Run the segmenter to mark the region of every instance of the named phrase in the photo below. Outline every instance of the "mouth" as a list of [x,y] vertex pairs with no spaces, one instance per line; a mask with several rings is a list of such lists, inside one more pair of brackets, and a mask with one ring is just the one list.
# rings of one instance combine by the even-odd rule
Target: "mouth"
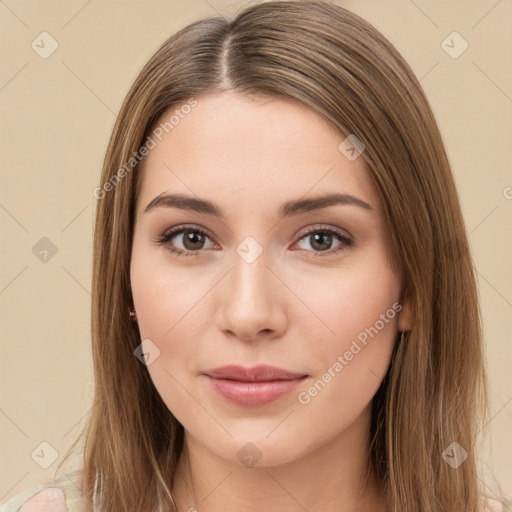
[[203,374],[209,381],[213,389],[225,399],[233,403],[246,407],[258,407],[271,403],[288,394],[299,386],[309,375],[302,373],[291,372],[284,369],[263,365],[252,368],[237,366],[226,366],[207,371]]

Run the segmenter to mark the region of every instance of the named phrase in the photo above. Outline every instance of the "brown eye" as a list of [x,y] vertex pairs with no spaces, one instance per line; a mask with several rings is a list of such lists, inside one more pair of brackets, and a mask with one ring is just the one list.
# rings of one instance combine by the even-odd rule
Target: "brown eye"
[[197,231],[187,230],[182,232],[183,236],[182,242],[186,250],[198,250],[202,249],[205,241],[205,236]]
[[[329,229],[325,228],[321,229],[317,228],[309,231],[300,238],[299,242],[305,241],[309,241],[309,245],[313,251],[315,256],[322,255],[321,253],[331,254],[344,249],[353,245],[353,241],[344,233],[330,228]],[[339,242],[333,247],[336,238]],[[306,246],[301,248],[310,251]]]
[[[155,241],[159,245],[165,245],[167,250],[178,255],[193,256],[198,256],[205,247],[205,241],[210,238],[204,230],[191,226],[182,226],[170,229]],[[172,240],[176,238],[176,242]],[[182,244],[182,248],[178,245]]]
[[330,249],[333,243],[333,235],[323,232],[319,232],[309,235],[311,246],[316,250],[322,251]]

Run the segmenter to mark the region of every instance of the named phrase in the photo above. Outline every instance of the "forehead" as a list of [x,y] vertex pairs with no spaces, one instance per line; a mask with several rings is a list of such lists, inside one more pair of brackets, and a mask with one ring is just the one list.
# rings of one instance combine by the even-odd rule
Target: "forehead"
[[230,92],[218,94],[198,97],[194,106],[185,108],[181,105],[175,105],[162,115],[155,127],[151,136],[156,144],[146,157],[142,169],[142,180],[138,201],[145,204],[162,192],[181,192],[211,198],[217,202],[225,201],[231,203],[237,200],[253,205],[274,199],[280,203],[287,198],[334,191],[355,194],[367,201],[377,202],[377,198],[363,157],[350,161],[338,147],[345,138],[320,114],[296,101],[269,96],[243,96]]

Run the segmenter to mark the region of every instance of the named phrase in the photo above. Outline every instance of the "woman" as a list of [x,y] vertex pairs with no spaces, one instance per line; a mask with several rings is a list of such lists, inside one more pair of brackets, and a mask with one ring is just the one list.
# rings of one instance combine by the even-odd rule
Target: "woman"
[[2,510],[41,510],[50,503],[54,510],[150,511],[289,510],[472,512],[502,508],[484,496],[477,470],[476,437],[488,414],[480,322],[473,267],[452,173],[435,119],[416,77],[394,47],[374,27],[345,9],[327,2],[268,2],[248,8],[231,21],[216,17],[193,23],[168,39],[144,67],[123,103],[107,151],[100,186],[93,192],[98,201],[94,247],[92,334],[96,384],[94,406],[85,434],[83,469],[64,476],[34,496],[33,489]]

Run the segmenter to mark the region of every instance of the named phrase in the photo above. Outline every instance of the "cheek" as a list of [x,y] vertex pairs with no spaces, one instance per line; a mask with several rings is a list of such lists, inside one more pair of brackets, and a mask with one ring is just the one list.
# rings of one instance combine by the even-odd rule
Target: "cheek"
[[[196,400],[202,401],[195,390],[192,396],[187,390],[191,389],[188,380],[194,372],[194,366],[199,350],[199,338],[194,330],[197,329],[199,302],[204,293],[200,293],[198,286],[193,284],[185,273],[156,266],[148,267],[144,264],[143,274],[137,274],[137,259],[133,263],[133,275],[132,288],[137,315],[141,340],[150,339],[158,349],[158,355],[147,368],[154,385],[167,407],[181,423],[188,424],[187,419],[192,414],[199,417],[205,412],[194,408],[197,404]],[[195,326],[192,330],[191,325]]]
[[[340,404],[339,415],[345,416],[351,412],[356,413],[371,400],[386,373],[396,338],[398,317],[402,307],[398,302],[400,294],[400,281],[388,266],[384,257],[374,257],[369,261],[331,273],[327,285],[313,287],[311,282],[302,281],[304,295],[307,289],[308,305],[317,313],[322,323],[315,318],[309,325],[307,339],[316,339],[315,343],[304,341],[303,350],[315,363],[313,367],[315,373],[313,382],[301,390],[305,392],[302,403],[316,402],[314,407],[325,408],[330,403]],[[313,335],[315,325],[317,336]]]
[[193,271],[189,268],[181,267],[179,263],[169,264],[169,260],[163,249],[147,248],[140,243],[134,245],[130,270],[131,285],[134,303],[137,313],[139,330],[142,338],[169,339],[176,336],[176,329],[185,324],[201,309],[201,302],[204,298],[205,292],[215,284],[215,278],[206,268],[196,267]]
[[[180,411],[192,412],[195,403],[187,392],[189,384],[183,376],[197,373],[196,364],[200,342],[198,331],[205,322],[204,302],[206,290],[214,284],[213,276],[198,267],[194,270],[194,279],[191,279],[191,271],[175,265],[171,266],[161,251],[147,248],[134,244],[130,269],[132,290],[141,340],[150,339],[158,349],[158,355],[148,367],[148,371],[155,386],[167,406],[181,422]],[[200,409],[194,412],[200,415]]]
[[310,332],[315,328],[317,333],[316,338],[324,341],[320,344],[311,344],[311,348],[321,351],[336,352],[348,350],[352,340],[357,339],[363,343],[367,337],[388,337],[393,335],[397,328],[398,314],[402,307],[397,302],[400,295],[400,286],[399,279],[381,259],[376,264],[371,265],[361,261],[360,264],[332,270],[323,277],[317,273],[313,276],[297,278],[294,282],[299,283],[294,289],[298,296],[305,297],[309,310],[307,315]]

